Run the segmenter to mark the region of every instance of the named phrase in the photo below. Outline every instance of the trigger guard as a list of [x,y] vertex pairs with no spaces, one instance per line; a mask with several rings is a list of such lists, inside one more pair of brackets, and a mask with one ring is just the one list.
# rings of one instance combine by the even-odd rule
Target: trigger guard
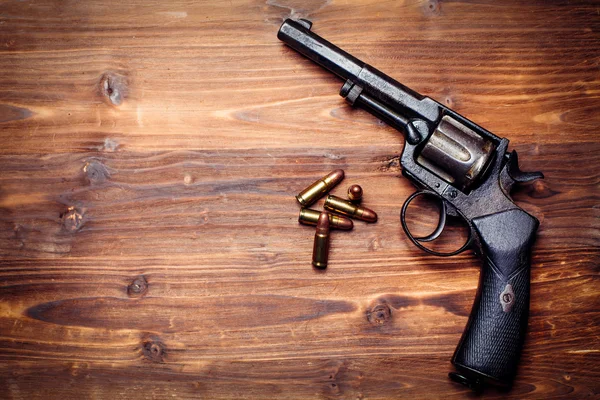
[[[440,236],[443,231],[445,227],[447,214],[447,207],[445,201],[439,197],[441,206],[440,213],[437,226],[435,230],[430,234],[424,237],[415,237],[416,240],[420,242],[430,242],[436,239]],[[419,196],[415,196],[412,200]]]
[[[409,240],[417,247],[425,252],[436,256],[445,257],[456,255],[466,250],[471,245],[472,239],[472,234],[471,229],[468,230],[469,235],[465,243],[457,250],[450,252],[440,252],[432,250],[420,243],[423,242],[429,242],[438,238],[443,231],[446,221],[446,216],[448,209],[444,199],[438,194],[434,192],[426,190],[422,190],[414,193],[406,199],[402,207],[400,217],[402,227]],[[410,231],[406,222],[406,212],[411,202],[416,198],[423,195],[431,195],[441,200],[442,207],[437,227],[434,232],[424,237],[414,237]]]

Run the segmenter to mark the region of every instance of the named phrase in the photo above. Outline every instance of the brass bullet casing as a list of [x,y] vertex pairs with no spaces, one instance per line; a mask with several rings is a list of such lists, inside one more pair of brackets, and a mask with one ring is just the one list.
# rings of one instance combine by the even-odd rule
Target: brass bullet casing
[[314,242],[312,262],[313,266],[320,269],[326,269],[328,261],[329,245],[330,220],[328,212],[322,212],[318,218]]
[[308,207],[324,195],[341,181],[344,177],[344,170],[338,169],[331,172],[324,177],[318,180],[309,186],[296,196],[297,201],[304,207]]
[[350,201],[356,204],[361,202],[363,194],[363,191],[361,186],[356,184],[352,185],[348,188],[348,197]]
[[[321,212],[314,210],[304,208],[300,210],[298,221],[302,224],[309,225],[317,226],[318,219],[321,214]],[[353,230],[353,221],[349,219],[344,217],[331,214],[328,213],[329,217],[330,224],[330,228],[333,228],[343,230]]]
[[326,200],[324,206],[326,210],[339,213],[347,216],[351,218],[362,220],[368,222],[377,222],[377,215],[374,211],[369,209],[365,207],[359,206],[351,202],[338,197],[333,195],[329,195]]

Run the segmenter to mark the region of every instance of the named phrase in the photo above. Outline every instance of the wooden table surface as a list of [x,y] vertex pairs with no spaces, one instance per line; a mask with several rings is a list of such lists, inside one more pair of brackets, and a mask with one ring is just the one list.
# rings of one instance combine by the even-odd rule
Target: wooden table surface
[[[532,258],[531,312],[529,330],[515,385],[508,394],[491,389],[485,395],[519,398],[576,398],[600,396],[599,228],[600,124],[600,5],[592,1],[333,1],[329,0],[207,1],[0,1],[0,397],[9,399],[316,398],[365,399],[404,398],[471,398],[471,391],[449,381],[450,359],[466,323],[478,283],[479,261],[469,253],[446,259],[429,256],[414,247],[402,233],[398,217],[401,204],[415,189],[400,174],[398,157],[403,147],[402,135],[365,112],[352,109],[337,95],[342,82],[276,40],[278,26],[286,17],[309,17],[319,34],[414,89],[445,104],[511,142],[520,155],[522,170],[542,170],[547,179],[524,186],[515,195],[516,202],[542,222]],[[298,225],[295,194],[317,178],[338,167],[346,171],[346,180],[333,192],[341,195],[351,182],[363,185],[365,204],[380,214],[376,225],[357,222],[352,232],[333,232],[329,269],[319,274],[310,265],[314,228]]]

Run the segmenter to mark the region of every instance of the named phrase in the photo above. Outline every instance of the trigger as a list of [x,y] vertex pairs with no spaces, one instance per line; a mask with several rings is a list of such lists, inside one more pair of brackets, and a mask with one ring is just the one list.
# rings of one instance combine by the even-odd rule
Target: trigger
[[501,173],[501,180],[502,188],[509,194],[515,183],[524,183],[539,179],[543,179],[544,175],[540,172],[525,172],[520,170],[518,163],[518,153],[514,150],[509,154],[507,155],[508,159],[506,164]]

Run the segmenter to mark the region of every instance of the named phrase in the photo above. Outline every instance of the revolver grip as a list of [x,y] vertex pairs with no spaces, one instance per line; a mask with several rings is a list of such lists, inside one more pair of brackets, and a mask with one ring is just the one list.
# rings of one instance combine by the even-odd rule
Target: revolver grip
[[484,263],[481,273],[477,295],[467,325],[451,361],[463,375],[461,381],[470,386],[476,386],[485,381],[507,386],[511,384],[515,374],[526,332],[528,321],[530,290],[530,254],[539,221],[519,208],[509,210],[476,218],[472,222],[479,244],[480,253]]

